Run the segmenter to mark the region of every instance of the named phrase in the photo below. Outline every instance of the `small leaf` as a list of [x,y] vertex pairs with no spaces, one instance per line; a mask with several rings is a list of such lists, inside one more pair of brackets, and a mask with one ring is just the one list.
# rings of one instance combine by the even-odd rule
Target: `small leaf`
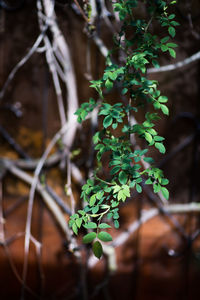
[[107,79],[105,83],[105,87],[109,90],[113,87],[113,82],[108,79]]
[[171,20],[175,18],[175,14],[170,14],[172,15],[168,15],[170,16],[167,18]]
[[147,133],[149,132],[145,132],[145,136],[146,142],[147,140],[150,144],[152,140],[152,138],[151,134]]
[[73,232],[77,235],[78,233],[78,229],[76,224],[74,223],[73,222],[72,228]]
[[93,222],[89,222],[83,226],[87,229],[93,229],[97,228],[97,224]]
[[119,228],[119,224],[118,220],[114,220],[114,226],[117,230]]
[[119,182],[122,184],[126,184],[128,178],[127,174],[123,171],[122,170],[119,174]]
[[163,187],[162,186],[161,191],[165,199],[168,200],[169,198],[169,190],[168,192],[167,188]]
[[122,186],[116,185],[113,187],[113,193],[118,193],[120,191],[121,187]]
[[169,115],[169,110],[167,106],[163,104],[161,104],[161,109],[163,113],[163,114],[168,115]]
[[156,61],[158,60],[152,60],[152,63],[155,68],[159,68],[160,66],[158,62]]
[[136,182],[136,189],[138,193],[141,193],[142,191],[142,187],[138,184]]
[[168,49],[168,47],[166,45],[162,44],[161,47],[162,52],[166,52]]
[[93,245],[92,249],[95,256],[99,259],[100,259],[103,253],[103,251],[101,243],[98,241],[96,241]]
[[89,202],[90,206],[93,206],[95,204],[96,200],[96,194],[95,194],[90,197],[90,201]]
[[168,50],[170,54],[173,58],[176,58],[176,53],[174,49],[170,48]]
[[149,185],[147,184],[153,184],[152,180],[150,179],[152,178],[148,178],[145,182],[145,184]]
[[178,46],[178,45],[174,43],[167,43],[167,46],[173,48],[179,47]]
[[119,202],[121,200],[124,202],[126,200],[126,196],[123,192],[123,190],[120,190],[118,194],[117,200],[118,198]]
[[76,219],[76,224],[78,228],[80,228],[82,223],[82,219],[81,218],[77,218],[79,219]]
[[169,40],[169,36],[167,36],[165,37],[160,40],[162,42],[160,43],[165,43]]
[[111,228],[111,226],[105,223],[101,223],[98,227],[101,229]]
[[123,88],[122,93],[124,95],[127,93],[128,89],[127,88]]
[[92,213],[95,214],[98,212],[99,208],[99,206],[97,205],[92,208]]
[[154,184],[153,187],[154,193],[158,193],[161,189],[161,188],[160,184]]
[[161,183],[163,185],[167,185],[169,182],[169,180],[164,178],[162,178]]
[[155,147],[159,150],[160,153],[164,154],[166,150],[163,144],[161,143],[155,143]]
[[116,174],[121,168],[121,166],[115,166],[115,168],[114,166],[110,172],[111,175]]
[[170,26],[168,29],[169,34],[173,37],[175,37],[176,32],[174,27]]
[[95,232],[91,232],[87,234],[83,237],[83,243],[87,244],[85,243],[91,243],[96,237],[96,233]]
[[116,129],[118,127],[118,123],[113,123],[112,126],[113,129]]
[[162,103],[166,103],[168,100],[169,99],[165,96],[160,96],[158,99],[159,102]]
[[112,241],[112,237],[109,233],[102,231],[96,236],[99,238],[99,239],[105,242],[107,242]]
[[106,128],[109,127],[112,123],[113,122],[113,118],[109,115],[106,117],[105,118],[103,121],[103,125],[105,129]]

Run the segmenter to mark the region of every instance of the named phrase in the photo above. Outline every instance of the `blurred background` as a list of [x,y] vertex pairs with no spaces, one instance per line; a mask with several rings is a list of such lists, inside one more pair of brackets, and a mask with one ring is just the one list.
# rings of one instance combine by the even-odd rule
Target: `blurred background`
[[[83,246],[78,236],[77,253],[70,250],[66,226],[70,212],[70,199],[74,199],[76,207],[80,206],[80,194],[81,186],[90,174],[94,166],[95,155],[92,144],[91,138],[98,126],[95,115],[79,127],[71,116],[81,103],[96,95],[95,91],[89,87],[89,81],[99,79],[103,73],[107,51],[113,48],[113,34],[118,31],[120,23],[109,2],[103,0],[91,1],[93,8],[92,23],[94,27],[93,33],[88,29],[81,9],[87,1],[71,1],[54,1],[12,0],[0,2],[0,192],[0,299],[100,299],[155,300],[200,299],[200,229],[199,208],[191,209],[190,203],[199,203],[200,131],[200,1],[181,0],[172,8],[180,25],[174,40],[178,45],[176,58],[172,59],[169,55],[160,55],[160,66],[174,65],[171,70],[153,72],[149,71],[148,78],[158,80],[160,91],[169,98],[168,106],[170,111],[169,117],[162,117],[157,126],[158,132],[165,137],[166,155],[161,155],[151,148],[151,155],[169,180],[170,204],[185,204],[185,210],[164,210],[162,199],[157,199],[151,190],[144,190],[142,194],[133,194],[132,198],[120,207],[120,229],[111,229],[114,237],[114,247],[110,247],[100,262],[94,258],[88,247]],[[26,211],[30,205],[30,186],[34,184],[34,173],[40,159],[55,135],[65,123],[66,119],[72,123],[72,130],[66,134],[67,145],[71,148],[70,159],[65,160],[61,134],[53,144],[39,174],[39,183],[34,197],[31,224],[27,225],[30,220]],[[26,256],[25,231],[31,229],[29,250]],[[141,4],[135,13],[138,17],[145,16],[145,4]],[[46,22],[52,10],[55,18],[52,22]],[[114,90],[111,99],[115,97],[119,91]],[[142,120],[143,116],[139,114],[137,121]]]

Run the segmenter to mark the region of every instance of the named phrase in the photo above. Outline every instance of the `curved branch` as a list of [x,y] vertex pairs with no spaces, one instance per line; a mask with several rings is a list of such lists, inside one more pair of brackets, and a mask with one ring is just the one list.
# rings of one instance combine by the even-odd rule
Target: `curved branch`
[[163,72],[175,70],[179,68],[181,68],[195,61],[200,59],[200,51],[198,51],[198,52],[182,61],[180,61],[174,64],[172,64],[157,68],[149,68],[147,71],[148,74],[153,73]]

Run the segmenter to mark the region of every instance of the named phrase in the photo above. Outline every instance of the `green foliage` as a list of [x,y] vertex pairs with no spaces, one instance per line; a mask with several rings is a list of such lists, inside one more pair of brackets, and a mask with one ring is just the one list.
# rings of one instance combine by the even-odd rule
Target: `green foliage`
[[[160,0],[146,2],[148,14],[148,19],[135,19],[134,10],[141,1],[127,0],[119,0],[112,5],[123,24],[118,35],[114,37],[115,47],[107,58],[104,74],[99,80],[91,81],[91,85],[98,93],[101,99],[98,104],[98,116],[102,125],[101,130],[95,133],[93,140],[97,154],[98,167],[91,178],[83,185],[81,197],[85,203],[84,208],[70,217],[69,225],[76,235],[81,227],[94,231],[87,233],[83,238],[83,243],[93,243],[92,247],[94,255],[99,258],[103,255],[103,249],[100,241],[107,242],[112,241],[112,236],[106,231],[101,229],[109,229],[112,222],[115,228],[119,228],[119,205],[131,196],[131,192],[134,188],[138,193],[142,193],[143,185],[151,185],[155,193],[161,192],[165,198],[169,199],[169,193],[166,187],[168,180],[164,178],[163,172],[154,166],[153,158],[145,156],[149,147],[153,146],[161,153],[165,153],[164,138],[160,136],[154,128],[156,122],[160,118],[158,112],[168,115],[169,111],[166,105],[168,100],[166,96],[161,95],[157,81],[148,79],[145,74],[147,69],[151,64],[159,68],[158,58],[160,53],[168,52],[173,57],[177,56],[174,50],[178,46],[170,40],[176,35],[175,27],[179,25],[175,20],[175,15],[167,13],[170,5],[174,5],[176,1],[167,2]],[[76,113],[79,122],[84,121],[89,113],[97,106],[96,101],[91,98],[88,103],[83,103]],[[107,102],[105,95],[117,86],[121,91],[119,98],[127,99],[123,102],[119,99],[113,106]],[[131,125],[129,121],[131,116],[148,104],[147,112],[142,123]],[[134,150],[129,137],[133,133],[145,141],[146,145],[145,149],[139,150]],[[166,28],[164,37],[159,37],[149,30],[150,24],[159,23],[161,27]],[[102,178],[101,166],[105,163],[103,157],[106,152],[109,157],[109,173]],[[119,64],[113,63],[112,54],[120,50],[124,52],[124,60]],[[142,160],[150,164],[146,170],[142,166]]]

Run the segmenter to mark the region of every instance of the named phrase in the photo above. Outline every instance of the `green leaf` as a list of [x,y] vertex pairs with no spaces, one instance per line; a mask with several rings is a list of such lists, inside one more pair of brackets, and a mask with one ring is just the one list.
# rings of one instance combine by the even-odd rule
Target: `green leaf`
[[95,204],[96,200],[96,194],[95,194],[90,197],[90,201],[89,202],[90,206],[93,206]]
[[121,186],[119,185],[115,185],[113,188],[113,192],[114,194],[117,193],[121,190]]
[[97,224],[93,222],[89,222],[83,226],[87,229],[93,229],[97,228]]
[[148,178],[145,182],[145,184],[149,185],[147,184],[153,184],[152,180],[150,179],[152,178]]
[[109,233],[102,231],[96,236],[99,238],[99,239],[105,242],[107,242],[112,241],[112,237]]
[[172,15],[168,15],[170,16],[167,18],[171,20],[175,18],[175,14],[170,14]]
[[167,106],[163,104],[161,104],[161,109],[163,113],[163,114],[168,115],[169,115],[169,110]]
[[167,43],[167,46],[171,48],[175,48],[179,46],[178,45],[174,43]]
[[169,99],[165,96],[160,96],[158,99],[159,102],[162,103],[166,103],[168,100]]
[[124,195],[127,197],[130,197],[130,189],[128,185],[123,185],[122,187]]
[[117,230],[119,228],[119,224],[118,220],[114,220],[114,226]]
[[112,126],[113,129],[116,129],[118,127],[118,123],[113,123]]
[[138,193],[141,193],[142,191],[142,187],[138,184],[136,182],[136,189]]
[[160,66],[157,60],[152,60],[152,63],[155,68],[159,68]]
[[105,128],[109,127],[112,123],[113,122],[113,118],[109,115],[108,116],[104,118],[103,123],[104,128]]
[[161,141],[162,141],[166,138],[159,136],[154,136],[154,141],[158,142]]
[[163,187],[161,187],[161,191],[165,199],[168,200],[169,198],[169,190],[168,192],[167,188]]
[[148,163],[153,164],[154,162],[153,158],[149,157],[144,157],[143,160]]
[[126,196],[123,191],[124,190],[120,190],[118,194],[117,200],[118,198],[119,202],[121,200],[124,202],[126,200]]
[[120,172],[118,178],[119,176],[119,182],[122,184],[126,184],[128,177],[128,175],[123,171]]
[[74,223],[73,222],[72,228],[73,232],[77,235],[78,233],[78,229],[76,224]]
[[166,52],[168,49],[168,47],[166,45],[162,44],[161,47],[162,52]]
[[127,93],[128,89],[127,88],[123,88],[122,93],[124,95]]
[[173,58],[176,58],[176,53],[174,49],[170,48],[168,50],[170,54]]
[[116,174],[121,168],[121,166],[115,166],[115,168],[114,166],[110,172],[111,175]]
[[111,226],[105,223],[101,223],[98,227],[101,229],[111,228]]
[[101,243],[98,241],[94,242],[94,243],[92,247],[92,250],[95,256],[99,259],[100,259],[103,253],[103,251]]
[[154,193],[158,193],[161,189],[161,188],[160,184],[155,184],[153,185]]
[[160,40],[162,42],[160,43],[165,43],[169,40],[169,36],[167,36],[165,37]]
[[87,234],[83,237],[83,243],[87,244],[85,243],[91,243],[96,237],[96,233],[95,232],[91,232]]
[[160,153],[164,154],[166,151],[165,147],[164,146],[162,143],[155,143],[155,147],[158,149]]
[[113,82],[108,79],[107,79],[105,83],[105,87],[109,90],[113,87]]
[[95,214],[98,212],[99,208],[99,206],[97,205],[92,208],[92,213]]
[[82,223],[82,218],[77,218],[79,219],[75,219],[77,220],[75,221],[78,228],[80,228]]
[[174,27],[170,26],[168,29],[169,34],[173,37],[175,37],[176,32]]
[[152,138],[151,134],[150,134],[147,132],[145,132],[145,136],[146,142],[147,140],[150,144],[152,142]]
[[162,178],[161,183],[163,185],[167,185],[169,182],[169,180],[164,178]]

